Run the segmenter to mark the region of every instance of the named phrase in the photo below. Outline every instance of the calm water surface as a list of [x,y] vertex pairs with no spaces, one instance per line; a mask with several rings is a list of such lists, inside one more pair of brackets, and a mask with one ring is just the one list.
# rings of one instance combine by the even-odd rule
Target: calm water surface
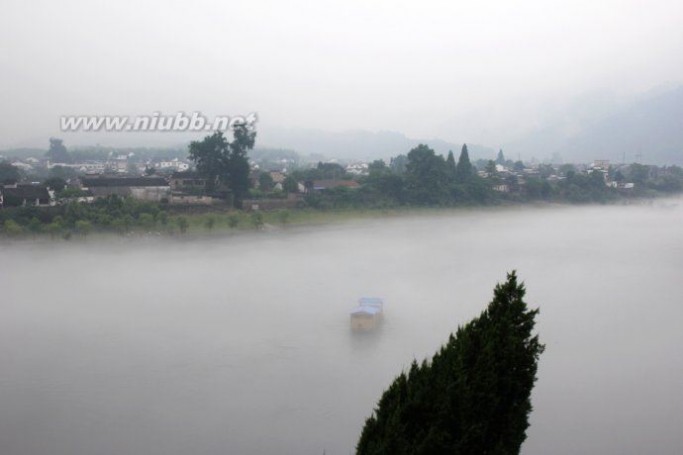
[[[208,240],[115,241],[101,246],[90,240],[82,244],[0,244],[0,454],[16,455],[337,454],[351,454],[365,418],[393,377],[412,361],[432,354],[456,327],[478,314],[490,300],[493,286],[513,268],[527,284],[529,305],[541,307],[538,328],[547,349],[541,360],[525,454],[681,454],[683,448],[683,206],[674,201],[643,206],[478,211],[384,219],[337,226],[289,230]],[[364,294],[385,298],[386,323],[374,336],[353,336],[348,328],[348,312]]]

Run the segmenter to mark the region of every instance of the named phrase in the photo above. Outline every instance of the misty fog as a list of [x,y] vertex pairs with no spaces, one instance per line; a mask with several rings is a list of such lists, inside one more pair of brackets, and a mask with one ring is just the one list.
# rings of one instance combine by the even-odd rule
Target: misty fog
[[[679,453],[683,443],[682,350],[683,206],[678,199],[640,206],[457,211],[412,217],[402,216],[345,224],[191,240],[123,240],[50,243],[22,242],[1,244],[0,303],[0,445],[3,455],[238,454],[351,454],[366,418],[390,381],[415,358],[430,356],[458,326],[478,314],[490,300],[494,285],[514,268],[527,285],[529,306],[542,308],[537,328],[547,348],[540,360],[539,379],[532,395],[534,410],[522,453],[529,455]],[[385,324],[376,334],[351,334],[348,313],[361,295],[385,298]]]
[[[263,137],[280,128],[310,128],[335,132],[351,130],[396,131],[416,139],[440,138],[455,143],[477,143],[497,149],[551,128],[571,129],[584,126],[584,121],[654,89],[683,82],[683,43],[680,26],[683,4],[678,0],[620,0],[547,2],[542,0],[458,2],[439,0],[412,2],[391,0],[359,1],[217,1],[213,0],[177,1],[85,0],[35,1],[4,0],[0,22],[0,89],[1,97],[0,148],[45,147],[47,136],[60,136],[70,145],[114,144],[132,146],[183,143],[172,135],[150,138],[133,135],[99,135],[82,138],[59,130],[60,115],[148,115],[152,113],[200,110],[208,115],[245,115],[256,110],[260,114]],[[528,153],[529,140],[518,152],[544,159],[545,155]],[[262,145],[293,147],[289,143],[265,141]],[[651,146],[651,137],[640,146]]]

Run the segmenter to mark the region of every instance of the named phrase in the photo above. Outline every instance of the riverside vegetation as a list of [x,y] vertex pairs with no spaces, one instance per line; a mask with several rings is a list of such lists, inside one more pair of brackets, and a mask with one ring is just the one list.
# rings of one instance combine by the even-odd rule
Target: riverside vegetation
[[[261,189],[249,188],[249,170],[247,151],[254,147],[256,133],[238,125],[233,132],[234,141],[227,141],[220,131],[190,145],[189,153],[199,173],[206,179],[209,190],[223,186],[233,194],[237,208],[244,198],[283,197],[298,190],[300,181],[307,187],[300,209],[248,213],[241,210],[221,208],[190,212],[161,203],[146,202],[112,196],[97,200],[91,204],[75,202],[69,198],[82,195],[54,176],[45,183],[57,188],[57,193],[64,203],[54,207],[21,207],[0,209],[0,236],[13,237],[42,235],[57,238],[85,237],[94,232],[126,235],[132,233],[180,234],[226,230],[230,231],[334,220],[374,213],[431,208],[491,206],[540,202],[567,203],[610,203],[637,198],[649,198],[680,193],[683,189],[683,169],[677,166],[661,167],[632,164],[622,170],[616,168],[588,173],[580,172],[572,165],[562,165],[557,171],[562,177],[552,181],[546,177],[555,169],[548,165],[540,165],[538,175],[525,176],[521,185],[518,177],[498,172],[496,165],[501,163],[524,170],[524,163],[505,161],[501,151],[497,159],[479,164],[484,178],[470,161],[467,145],[463,146],[457,163],[452,152],[445,158],[426,145],[419,145],[406,154],[395,157],[387,164],[379,159],[370,163],[367,176],[357,178],[358,188],[338,187],[319,192],[312,189],[313,181],[324,179],[347,180],[352,179],[338,163],[319,163],[316,167],[295,170],[288,175],[279,191],[272,190],[267,178],[261,178]],[[18,171],[7,163],[0,163],[0,182],[18,178]],[[632,182],[633,188],[626,190],[606,185],[606,178],[615,183]]]

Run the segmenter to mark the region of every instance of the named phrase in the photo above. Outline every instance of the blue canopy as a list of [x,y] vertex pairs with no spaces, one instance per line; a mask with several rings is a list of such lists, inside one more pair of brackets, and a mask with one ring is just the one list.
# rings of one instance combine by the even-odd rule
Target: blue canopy
[[359,299],[359,304],[362,306],[373,306],[382,307],[383,305],[383,301],[381,298],[373,297],[363,297]]

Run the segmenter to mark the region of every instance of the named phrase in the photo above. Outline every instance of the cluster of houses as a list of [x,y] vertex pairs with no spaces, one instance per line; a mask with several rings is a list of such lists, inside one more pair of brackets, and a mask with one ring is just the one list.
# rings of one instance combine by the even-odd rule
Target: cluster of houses
[[[495,191],[506,193],[517,191],[524,187],[527,179],[532,178],[538,178],[550,182],[557,182],[567,178],[559,172],[558,168],[548,165],[542,166],[536,165],[529,167],[514,168],[499,164],[495,164],[495,173],[485,170],[478,171],[479,177],[496,180],[492,187]],[[576,172],[589,175],[595,172],[601,174],[606,186],[619,189],[630,190],[634,189],[634,183],[614,180],[610,175],[610,160],[595,160],[587,165],[575,165]],[[625,170],[628,165],[622,164],[612,165],[612,171],[618,171]]]
[[[87,203],[110,196],[129,197],[138,200],[174,205],[201,206],[219,205],[229,206],[233,203],[230,191],[223,186],[208,191],[206,179],[191,170],[181,170],[167,175],[161,174],[154,174],[143,176],[137,176],[109,174],[88,174],[67,180],[67,190],[58,195],[54,189],[40,183],[8,183],[0,186],[0,208],[16,206],[32,206],[47,207],[73,201]],[[245,201],[245,208],[255,210],[261,209],[292,208],[301,202],[301,194],[292,194],[286,198],[250,200]],[[275,189],[281,189],[286,175],[279,172],[269,172]],[[252,172],[252,185],[258,188],[259,182],[258,175],[263,172]],[[334,187],[334,182],[321,181],[317,188]],[[303,193],[307,191],[306,185],[300,184],[298,189]]]
[[[65,195],[38,183],[16,183],[0,185],[0,207],[19,206],[49,206],[71,201],[88,203],[110,195],[125,196],[145,201],[160,202],[176,205],[204,205],[231,204],[231,198],[228,190],[224,188],[207,191],[206,181],[194,172],[189,161],[178,158],[141,160],[132,153],[119,153],[111,152],[106,159],[92,159],[66,163],[50,162],[47,157],[37,158],[13,159],[10,164],[27,174],[56,174],[53,170],[61,172],[71,190]],[[285,198],[251,200],[245,201],[246,209],[263,209],[295,206],[300,202],[301,194],[312,191],[322,191],[342,186],[352,188],[360,186],[355,180],[320,180],[312,182],[298,182],[297,194]],[[265,173],[270,175],[272,186],[269,190],[283,191],[289,162],[285,160],[278,171],[261,170],[257,163],[251,162],[251,188],[259,188],[261,175]],[[356,178],[368,174],[368,164],[364,162],[354,162],[345,166],[346,173]],[[80,177],[67,178],[76,175]]]
[[88,175],[67,180],[67,188],[72,189],[66,196],[58,198],[53,189],[41,184],[8,184],[0,186],[0,207],[19,206],[49,206],[71,201],[90,203],[99,198],[104,198],[110,196],[131,197],[138,200],[162,203],[193,205],[208,205],[224,203],[229,200],[229,196],[218,191],[208,194],[205,190],[207,181],[194,175],[187,175],[188,171],[172,173],[169,177],[152,175],[148,176],[134,176]]
[[210,195],[205,192],[206,181],[191,174],[189,161],[177,158],[163,159],[136,160],[133,153],[112,153],[104,160],[89,160],[67,163],[54,163],[45,158],[39,159],[31,157],[19,160],[15,158],[10,164],[27,174],[46,172],[60,170],[62,175],[76,175],[80,177],[66,178],[67,186],[71,190],[61,197],[53,189],[39,183],[12,183],[0,185],[0,208],[14,206],[48,206],[74,201],[89,203],[97,199],[112,195],[132,197],[139,200],[180,204],[204,204],[225,203],[226,197],[218,191]]
[[105,160],[86,160],[72,163],[52,162],[46,159],[39,159],[32,157],[12,161],[12,165],[26,172],[32,172],[42,168],[49,170],[57,167],[73,171],[78,174],[98,175],[103,174],[116,175],[140,174],[153,170],[157,173],[167,175],[173,172],[186,171],[190,169],[190,162],[179,158],[165,159],[151,159],[142,161],[134,159],[134,153],[126,154],[112,154]]
[[[207,191],[207,181],[190,168],[190,163],[182,159],[152,160],[144,163],[131,161],[131,154],[113,154],[105,161],[92,161],[68,164],[55,164],[32,158],[12,162],[14,166],[24,170],[41,165],[50,169],[57,166],[73,169],[80,177],[68,179],[67,184],[73,191],[67,192],[68,196],[58,197],[53,189],[39,184],[19,183],[0,185],[0,208],[12,206],[50,206],[74,200],[87,203],[112,195],[135,198],[139,200],[178,205],[232,205],[231,194],[225,187]],[[495,171],[491,168],[478,171],[481,177],[491,179],[493,190],[506,193],[520,191],[527,179],[534,177],[553,182],[566,178],[556,168],[549,165],[520,166],[508,167],[503,164],[495,164]],[[244,200],[244,209],[253,210],[296,207],[301,204],[301,195],[310,192],[319,192],[341,187],[353,189],[361,185],[355,180],[328,179],[297,183],[297,192],[281,198]],[[610,178],[610,163],[606,160],[597,160],[589,165],[576,167],[577,172],[588,174],[595,172],[601,173],[607,186],[628,190],[633,188],[635,184],[622,181],[616,181]],[[252,188],[258,188],[264,173],[270,174],[271,190],[282,191],[287,175],[286,170],[272,171],[260,170],[258,164],[253,163],[250,178]],[[368,163],[357,162],[346,165],[345,172],[354,178],[368,174]]]

